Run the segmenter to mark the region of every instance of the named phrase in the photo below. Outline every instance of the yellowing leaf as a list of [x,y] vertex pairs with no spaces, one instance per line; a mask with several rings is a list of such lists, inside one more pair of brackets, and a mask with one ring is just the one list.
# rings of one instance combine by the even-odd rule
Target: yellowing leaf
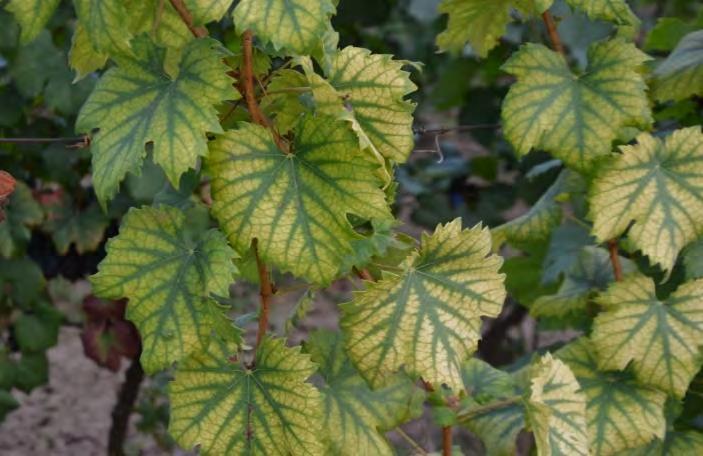
[[52,16],[61,0],[10,0],[4,7],[13,14],[21,27],[20,42],[25,45],[37,37]]
[[574,375],[566,364],[547,353],[531,368],[530,393],[526,408],[529,423],[535,436],[537,455],[589,455],[588,437],[586,431],[586,399]]
[[214,21],[219,21],[227,12],[233,1],[234,0],[185,0],[185,3],[193,17],[195,24],[202,25]]
[[107,54],[96,51],[93,47],[83,26],[79,23],[74,31],[69,56],[69,64],[76,73],[75,82],[81,79],[87,75],[103,67],[108,59]]
[[129,29],[129,17],[126,6],[123,0],[74,0],[76,14],[81,25],[85,30],[89,40],[96,51],[112,55],[131,55],[130,41],[133,36]]
[[692,431],[675,431],[671,430],[666,433],[666,437],[662,440],[657,439],[648,445],[644,447],[626,451],[617,456],[673,456],[696,455],[703,454],[703,433]]
[[655,97],[660,101],[673,100],[682,100],[694,95],[703,95],[703,30],[698,30],[687,35],[682,39],[672,53],[658,66],[654,72],[653,88]]
[[497,45],[500,38],[505,32],[507,25],[510,20],[510,12],[511,0],[443,0],[439,7],[439,12],[449,15],[447,29],[437,36],[437,44],[440,50],[458,53],[462,51],[466,43],[470,43],[480,57],[485,57],[491,49]]
[[320,388],[325,416],[325,430],[324,434],[329,441],[328,454],[355,456],[395,455],[383,433],[422,414],[422,404],[424,396],[421,391],[409,378],[399,376],[387,387],[372,391],[351,365],[344,351],[341,334],[324,331],[317,331],[309,336],[306,349],[311,355],[313,361],[320,364],[320,371],[326,382]]
[[231,86],[232,80],[226,76],[220,53],[214,50],[214,42],[208,39],[193,40],[184,48],[177,75],[170,76],[163,70],[164,51],[145,39],[134,41],[135,59],[121,59],[119,66],[106,72],[81,110],[76,125],[77,130],[87,132],[99,127],[91,143],[93,158],[93,180],[98,197],[103,205],[114,196],[127,172],[139,174],[146,151],[146,143],[153,142],[153,160],[162,167],[173,186],[177,189],[181,174],[196,166],[197,158],[207,154],[207,131],[222,132],[214,105],[235,95]]
[[203,231],[187,223],[186,215],[176,208],[165,206],[158,208],[131,209],[123,219],[119,235],[108,242],[106,258],[100,263],[97,274],[91,278],[95,294],[108,299],[130,298],[125,316],[136,324],[141,335],[143,348],[141,362],[146,372],[152,373],[164,368],[194,352],[204,350],[208,343],[211,331],[224,316],[210,295],[226,296],[236,269],[232,261],[235,255],[222,235],[216,230]]
[[325,454],[322,442],[322,409],[320,393],[305,380],[315,372],[315,366],[306,355],[301,354],[299,348],[286,348],[282,339],[265,338],[257,349],[255,367],[248,367],[235,360],[236,351],[219,342],[213,341],[206,350],[196,353],[180,365],[170,386],[171,413],[169,432],[182,447],[192,448],[199,444],[201,453],[207,455],[321,455]]
[[632,25],[637,26],[640,21],[630,8],[625,0],[565,0],[569,5],[584,12],[589,18],[605,20],[624,25]]
[[565,362],[570,367],[586,396],[586,405],[587,425],[591,454],[602,456],[612,455],[629,448],[635,448],[648,443],[656,437],[664,438],[666,422],[663,411],[666,394],[656,389],[641,385],[627,374],[618,372],[604,372],[598,370],[596,357],[590,342],[584,337],[569,344],[557,352],[556,356]]
[[448,224],[438,226],[433,235],[423,234],[420,250],[409,255],[402,265],[403,271],[397,275],[389,275],[381,281],[367,284],[367,290],[356,293],[353,301],[342,305],[343,316],[341,322],[349,355],[361,374],[374,387],[384,385],[403,365],[408,373],[419,376],[434,385],[446,384],[457,391],[462,389],[461,365],[475,349],[480,336],[481,316],[495,317],[500,313],[505,296],[504,276],[498,273],[502,260],[498,256],[490,255],[491,240],[489,231],[479,225],[469,230],[461,230],[461,223],[458,219]]
[[657,298],[654,283],[650,278],[637,274],[614,284],[597,301],[606,309],[595,318],[592,339],[598,354],[599,366],[604,369],[614,369],[623,370],[631,361],[633,370],[640,383],[657,387],[678,397],[683,397],[691,381],[701,365],[701,346],[703,342],[703,279],[682,284],[664,303]]
[[632,44],[616,39],[611,41],[595,43],[589,50],[589,63],[585,73],[578,75],[573,73],[562,56],[542,45],[526,44],[507,61],[503,67],[505,71],[517,77],[517,83],[513,84],[503,103],[502,116],[504,133],[519,155],[524,155],[534,148],[546,150],[572,167],[582,170],[589,169],[596,158],[610,154],[611,144],[623,127],[631,125],[649,125],[651,117],[640,67],[649,58]]
[[639,134],[636,146],[621,146],[622,154],[614,156],[612,162],[602,169],[594,180],[589,198],[591,216],[594,222],[593,233],[600,242],[619,236],[634,222],[628,233],[628,240],[654,263],[659,264],[665,272],[671,270],[681,249],[703,233],[703,134],[698,126],[676,131],[663,141],[648,134]]
[[240,251],[248,249],[253,238],[257,238],[261,257],[281,269],[318,284],[327,284],[332,280],[353,250],[353,241],[362,238],[352,228],[346,215],[353,214],[365,220],[391,219],[380,178],[376,177],[378,166],[360,151],[354,134],[340,122],[325,116],[307,116],[299,124],[290,155],[278,149],[269,131],[257,125],[242,123],[238,130],[228,132],[212,143],[208,166],[212,175],[213,212],[232,244]]
[[282,49],[294,54],[311,54],[321,43],[323,35],[330,27],[330,17],[337,11],[331,0],[241,0],[236,7],[233,14],[234,22],[237,29],[242,32],[250,28],[258,38],[271,43],[276,50]]

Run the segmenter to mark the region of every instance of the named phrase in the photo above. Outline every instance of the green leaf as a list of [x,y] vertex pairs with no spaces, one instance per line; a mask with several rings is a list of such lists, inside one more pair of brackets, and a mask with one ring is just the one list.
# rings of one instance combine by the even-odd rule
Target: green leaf
[[666,395],[659,390],[641,385],[625,373],[598,371],[595,353],[588,339],[580,338],[556,352],[556,356],[564,361],[570,367],[586,396],[587,429],[592,454],[605,456],[615,454],[627,448],[633,448],[646,444],[656,437],[663,438],[666,424],[663,411]]
[[[370,149],[376,154],[399,163],[405,162],[413,148],[412,115],[416,105],[404,98],[417,89],[410,79],[410,74],[402,69],[410,62],[394,59],[388,54],[373,54],[366,49],[348,46],[332,55],[328,66],[325,70],[328,82],[336,92],[325,95],[331,97],[338,115],[352,123],[352,127],[359,137],[361,148]],[[315,91],[314,96],[318,97],[319,91]]]
[[241,123],[238,130],[228,132],[212,143],[208,164],[212,177],[213,212],[234,247],[241,252],[247,250],[253,238],[257,238],[261,257],[281,269],[318,284],[328,284],[335,276],[348,255],[353,254],[353,241],[362,238],[353,229],[346,215],[352,214],[367,220],[391,218],[380,178],[376,176],[378,166],[360,151],[353,133],[334,118],[306,116],[298,126],[290,155],[278,149],[269,131],[257,125]]
[[50,78],[64,67],[63,56],[60,50],[55,47],[50,33],[44,30],[30,43],[20,47],[15,58],[11,63],[10,73],[21,95],[28,98],[35,98],[41,94]]
[[21,258],[9,259],[0,258],[0,291],[0,303],[5,304],[5,300],[9,300],[10,307],[17,306],[24,308],[29,308],[39,300],[42,296],[45,284],[45,280],[42,271],[37,264],[27,256]]
[[[177,51],[169,56],[174,57],[184,45],[193,39],[193,35],[169,1],[153,0],[139,0],[131,2],[130,9],[130,29],[135,36],[141,34],[148,34],[157,45],[169,48],[169,51]],[[191,8],[193,2],[200,2],[200,0],[185,0]]]
[[15,387],[28,394],[31,390],[48,382],[49,368],[49,363],[45,353],[24,353],[15,365]]
[[683,256],[683,263],[685,267],[685,275],[687,280],[703,278],[703,239],[701,239],[688,246],[685,250]]
[[687,35],[682,39],[674,50],[655,70],[653,74],[653,92],[656,99],[660,101],[673,100],[681,100],[696,95],[703,95],[703,30],[698,30]]
[[115,56],[132,54],[130,42],[133,35],[129,29],[129,17],[124,0],[73,0],[75,9],[80,25],[84,28],[90,42],[95,51]]
[[610,153],[612,141],[616,139],[621,129],[626,126],[645,126],[651,124],[651,116],[645,92],[646,86],[639,68],[649,58],[632,44],[619,39],[595,43],[590,47],[588,55],[589,64],[585,72],[579,75],[573,73],[561,55],[539,44],[526,44],[504,64],[503,69],[517,78],[504,101],[502,112],[504,134],[520,157],[534,148],[544,149],[574,168],[581,170],[589,169],[595,160]]
[[95,202],[82,209],[75,207],[73,202],[67,195],[63,195],[61,199],[55,203],[47,206],[47,219],[43,225],[43,230],[50,233],[59,255],[65,255],[72,244],[75,244],[76,251],[80,254],[95,250],[103,240],[104,232],[108,225],[109,220],[102,212]]
[[[604,290],[615,280],[609,254],[605,249],[593,246],[583,248],[576,256],[576,260],[567,271],[558,291],[554,294],[540,297],[530,306],[530,313],[536,317],[550,316],[555,317],[563,317],[578,311],[585,311],[597,293]],[[636,271],[636,265],[625,258],[620,258],[621,265],[625,274]]]
[[[466,391],[481,404],[478,409],[469,408],[466,413],[459,415],[459,421],[481,439],[484,445],[488,456],[510,456],[516,454],[516,440],[521,430],[525,427],[524,408],[522,402],[514,399],[521,394],[520,390],[514,377],[506,372],[494,368],[485,362],[473,357],[463,364],[461,372],[462,378]],[[496,405],[492,407],[480,407],[491,404]]]
[[703,14],[699,14],[699,16],[694,22],[690,23],[679,18],[671,17],[666,17],[658,18],[656,24],[650,31],[644,43],[644,49],[648,51],[669,51],[673,50],[683,37],[690,33],[703,28]]
[[9,202],[4,210],[6,215],[5,221],[0,222],[0,257],[11,257],[20,254],[30,239],[31,235],[30,228],[39,224],[43,218],[43,213],[41,207],[33,198],[31,191],[27,185],[22,182],[17,182],[14,192],[10,197]]
[[72,38],[71,47],[68,58],[70,67],[76,72],[74,82],[79,80],[91,73],[99,69],[103,68],[107,61],[108,55],[104,53],[95,50],[83,26],[79,23],[77,24]]
[[657,439],[645,447],[623,452],[620,456],[659,456],[694,455],[703,454],[703,434],[695,431],[672,431],[667,432],[664,440]]
[[439,225],[432,235],[423,234],[420,250],[410,254],[401,266],[402,272],[389,275],[379,282],[367,283],[367,290],[355,294],[354,301],[341,305],[343,315],[340,323],[345,335],[348,354],[361,374],[374,387],[382,386],[402,366],[411,374],[421,376],[433,385],[445,384],[458,391],[462,386],[460,371],[461,365],[475,349],[480,336],[481,316],[495,317],[500,313],[505,296],[504,276],[498,272],[502,262],[501,258],[490,254],[491,245],[490,232],[479,225],[471,229],[463,230],[458,219],[446,225]]
[[538,455],[589,455],[589,444],[586,429],[586,398],[579,385],[574,375],[569,368],[563,361],[554,358],[548,353],[531,367],[530,393],[526,408],[528,422],[534,434]]
[[5,9],[13,13],[21,28],[20,40],[21,44],[27,44],[38,36],[52,16],[61,0],[11,0],[5,5]]
[[351,366],[349,360],[344,352],[343,342],[340,334],[327,331],[316,331],[310,335],[304,348],[311,354],[312,361],[320,365],[319,371],[324,378],[326,384],[320,387],[325,415],[325,433],[329,442],[328,454],[343,455],[391,455],[395,454],[383,433],[422,414],[424,394],[409,378],[398,376],[389,386],[372,391],[365,381]]
[[22,313],[14,324],[14,332],[18,345],[23,352],[38,352],[46,350],[56,344],[58,338],[58,334],[62,318],[61,314],[55,309],[47,305],[41,305],[32,313]]
[[185,0],[185,3],[193,17],[195,25],[203,25],[209,22],[220,21],[227,12],[232,4],[233,0]]
[[598,354],[599,366],[604,369],[614,369],[623,370],[629,363],[640,383],[657,387],[680,398],[684,396],[689,384],[700,367],[702,361],[700,348],[703,343],[703,279],[682,284],[664,303],[657,298],[654,282],[646,276],[636,275],[614,284],[598,298],[598,303],[605,309],[595,318],[592,339]]
[[163,68],[165,51],[144,38],[133,42],[136,57],[132,59],[120,59],[119,66],[106,72],[81,110],[76,125],[77,130],[87,132],[99,127],[91,143],[93,158],[93,180],[98,198],[103,206],[114,196],[127,172],[139,174],[146,153],[145,144],[153,141],[153,160],[162,167],[173,186],[178,188],[180,176],[190,168],[195,168],[198,157],[208,154],[206,132],[222,132],[214,105],[228,98],[237,98],[231,86],[232,80],[226,75],[221,53],[212,39],[191,40],[183,50],[177,75],[167,75]]
[[0,390],[0,422],[2,422],[8,413],[19,407],[19,403],[10,392],[4,390]]
[[170,386],[171,414],[169,432],[183,448],[191,448],[199,444],[202,454],[223,455],[227,454],[268,455],[323,455],[325,451],[321,441],[322,421],[322,407],[320,394],[312,385],[305,382],[315,371],[315,366],[306,355],[301,354],[299,348],[286,348],[282,339],[264,338],[256,353],[256,366],[251,368],[242,365],[233,358],[235,351],[214,340],[205,351],[196,353],[180,365]]
[[591,236],[589,227],[571,221],[567,221],[552,232],[543,264],[542,282],[546,284],[554,283],[563,275],[565,276],[572,268],[578,259],[580,251],[585,247],[596,244],[595,239]]
[[510,14],[511,0],[443,0],[439,6],[439,12],[449,15],[447,28],[437,36],[437,45],[441,51],[450,51],[454,53],[460,53],[468,41],[480,57],[486,57],[489,51],[497,45],[500,39],[505,33],[507,25],[510,21]]
[[628,240],[655,264],[659,264],[664,271],[671,270],[681,249],[687,244],[695,240],[703,231],[703,136],[699,126],[678,130],[663,140],[644,133],[637,137],[638,144],[631,146],[621,146],[622,154],[613,156],[611,162],[598,173],[592,185],[589,197],[591,217],[594,222],[593,233],[600,243],[619,236],[634,222],[628,232]]
[[610,21],[622,25],[627,25],[638,26],[640,22],[636,15],[632,11],[625,0],[565,0],[569,5],[584,12],[590,19]]
[[312,53],[321,43],[322,37],[330,27],[330,17],[336,12],[336,8],[331,0],[241,0],[235,8],[233,16],[236,29],[240,31],[251,29],[258,38],[271,43],[276,50],[284,50],[290,53],[303,55]]
[[209,298],[211,294],[226,296],[236,269],[233,264],[234,253],[218,230],[202,231],[188,225],[186,215],[178,209],[165,206],[160,208],[131,209],[123,219],[119,235],[108,242],[106,258],[100,263],[97,274],[91,277],[95,295],[109,299],[129,298],[126,317],[138,327],[142,340],[143,349],[141,361],[146,372],[152,373],[166,367],[192,353],[205,349],[212,329],[224,315],[209,308],[217,304]]

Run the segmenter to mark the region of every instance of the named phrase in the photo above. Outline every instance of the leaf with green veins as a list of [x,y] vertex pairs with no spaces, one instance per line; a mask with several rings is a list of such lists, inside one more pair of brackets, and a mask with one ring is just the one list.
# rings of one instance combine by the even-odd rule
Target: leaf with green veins
[[604,20],[613,22],[617,24],[624,25],[638,26],[640,22],[636,15],[632,11],[628,5],[626,0],[566,0],[566,3],[576,9],[583,11],[590,19],[597,20]]
[[203,25],[215,21],[220,21],[227,12],[234,0],[185,0],[185,4],[192,15],[195,25]]
[[562,217],[562,211],[561,204],[555,199],[569,189],[569,180],[574,178],[574,174],[565,169],[559,175],[555,181],[532,207],[525,214],[497,227],[492,230],[494,248],[498,249],[505,241],[516,244],[545,240],[549,237],[553,229],[561,223]]
[[250,455],[323,455],[325,451],[320,438],[323,427],[321,394],[306,381],[315,371],[315,364],[297,348],[286,348],[282,339],[265,338],[256,350],[256,366],[251,369],[232,359],[237,350],[214,340],[205,351],[195,353],[178,367],[174,380],[170,385],[171,414],[169,432],[181,446],[188,449],[199,445],[203,455],[245,454]]
[[613,455],[623,450],[640,446],[648,443],[656,437],[664,438],[666,423],[663,410],[667,395],[660,390],[640,385],[627,373],[598,371],[597,358],[590,342],[585,338],[580,338],[559,350],[555,355],[570,367],[586,396],[586,405],[587,427],[591,453],[604,456]]
[[589,63],[585,73],[578,75],[573,73],[561,55],[539,44],[526,44],[504,64],[503,69],[517,78],[503,102],[502,116],[504,134],[520,157],[534,148],[546,150],[578,170],[588,170],[595,160],[610,153],[612,141],[616,139],[621,129],[626,126],[645,126],[651,124],[651,115],[645,91],[646,86],[640,68],[649,58],[632,44],[619,39],[595,43],[588,49]]
[[129,23],[131,32],[136,36],[143,33],[148,34],[157,45],[177,50],[193,39],[193,35],[169,1],[155,0],[129,0],[128,7],[130,14]]
[[484,407],[480,413],[476,409],[468,408],[465,415],[460,414],[458,418],[461,425],[465,426],[474,433],[482,440],[488,456],[507,456],[516,454],[516,440],[520,432],[525,426],[523,401],[519,400],[512,400],[519,396],[521,392],[514,377],[506,372],[494,368],[485,362],[472,357],[462,365],[461,373],[464,386],[468,394],[478,401],[480,407],[492,404],[503,404],[502,406]]
[[9,202],[4,210],[6,215],[5,221],[0,222],[0,257],[11,257],[19,254],[30,240],[31,234],[30,228],[39,224],[43,218],[43,213],[41,207],[34,199],[31,191],[27,185],[22,182],[16,182],[15,190],[9,199]]
[[305,113],[310,110],[305,105],[302,98],[309,95],[308,80],[304,73],[290,69],[284,69],[275,72],[271,78],[261,102],[261,107],[262,111],[272,118],[275,126],[282,134],[293,130]]
[[448,15],[447,28],[437,36],[437,45],[441,51],[449,51],[456,54],[460,53],[468,41],[480,57],[486,57],[489,51],[497,45],[501,37],[505,34],[507,25],[511,21],[510,14],[512,0],[443,0],[439,5],[439,12]]
[[46,207],[47,218],[42,227],[44,231],[49,232],[59,255],[66,255],[71,245],[75,245],[76,251],[81,254],[95,250],[103,240],[104,232],[108,225],[109,221],[108,217],[104,215],[95,202],[82,209],[73,206],[74,202],[64,193],[60,199]]
[[73,82],[77,82],[89,74],[104,67],[107,61],[108,55],[104,53],[96,51],[93,47],[83,26],[79,22],[76,26],[72,39],[71,47],[68,58],[70,67],[77,73]]
[[701,348],[703,341],[703,279],[682,284],[664,303],[657,298],[654,281],[646,276],[635,275],[613,285],[596,300],[605,309],[594,320],[592,339],[598,354],[599,366],[604,369],[614,369],[623,370],[629,363],[640,383],[654,386],[681,399],[702,363]]
[[358,135],[362,148],[370,148],[386,158],[399,163],[405,162],[413,148],[412,114],[416,105],[404,98],[417,89],[410,79],[410,74],[402,69],[411,62],[393,59],[391,55],[373,54],[368,50],[349,46],[330,57],[329,68],[325,69],[328,83],[336,90],[337,103],[335,107],[341,116],[352,123],[352,127]]
[[5,5],[5,9],[13,13],[17,21],[21,25],[20,44],[27,44],[38,36],[52,16],[61,0],[11,0]]
[[671,430],[666,433],[664,440],[657,439],[645,447],[628,450],[618,454],[618,456],[657,456],[696,455],[703,454],[703,433],[692,431],[677,431]]
[[210,298],[211,294],[225,296],[236,270],[232,261],[236,254],[228,245],[223,235],[214,229],[205,231],[189,226],[185,214],[176,208],[164,206],[160,208],[131,209],[123,219],[119,235],[109,241],[106,248],[107,256],[99,265],[97,274],[91,277],[95,294],[106,299],[129,298],[126,317],[135,323],[141,335],[143,348],[141,362],[146,372],[152,373],[164,368],[194,352],[204,350],[210,338],[211,329],[217,325],[216,318],[226,318],[221,313],[208,311],[208,307],[216,305]]
[[354,134],[333,118],[306,116],[298,126],[290,155],[278,149],[269,131],[257,125],[242,123],[238,130],[228,132],[213,142],[207,163],[212,177],[213,214],[235,248],[242,252],[248,249],[253,238],[257,238],[261,257],[281,269],[316,284],[328,284],[353,252],[353,242],[361,238],[353,229],[347,217],[349,213],[366,220],[392,219],[383,191],[381,178],[376,177],[378,166],[360,151]]
[[353,301],[342,305],[341,326],[345,335],[348,354],[361,374],[374,387],[383,386],[403,365],[408,373],[419,376],[433,385],[445,384],[458,391],[462,386],[460,371],[461,364],[475,349],[480,336],[481,316],[495,317],[500,313],[505,296],[504,276],[498,272],[502,262],[500,257],[490,254],[491,240],[489,231],[478,225],[471,229],[462,230],[460,218],[445,225],[439,225],[433,235],[423,234],[420,249],[410,254],[402,264],[402,273],[390,274],[379,282],[367,283],[367,289],[355,294]]
[[656,99],[660,101],[675,100],[682,100],[695,95],[703,95],[703,30],[698,30],[687,35],[682,39],[674,50],[655,70],[653,74],[653,92]]
[[[536,317],[563,317],[575,312],[584,311],[597,294],[599,292],[604,290],[615,280],[609,254],[605,249],[593,246],[586,246],[576,256],[576,260],[567,271],[558,291],[554,294],[540,297],[530,306],[530,314]],[[636,265],[626,258],[620,258],[621,265],[624,275],[637,270]]]
[[93,175],[96,193],[103,207],[114,196],[127,172],[139,174],[146,151],[146,143],[153,143],[153,160],[162,167],[173,186],[177,188],[180,176],[190,168],[195,168],[198,157],[207,155],[207,132],[222,133],[214,105],[224,100],[237,98],[231,85],[232,80],[225,74],[226,66],[221,62],[222,54],[211,39],[192,40],[183,50],[178,75],[168,76],[163,69],[165,51],[144,38],[133,41],[135,59],[120,59],[119,66],[106,72],[81,110],[76,125],[77,130],[87,132],[99,127],[91,143]]
[[683,262],[685,269],[685,275],[687,280],[703,278],[703,239],[699,239],[699,240],[688,246],[683,253]]
[[663,140],[644,133],[638,136],[636,145],[621,147],[622,154],[613,156],[612,161],[597,174],[591,187],[589,198],[591,217],[594,222],[593,233],[600,243],[621,235],[634,222],[628,232],[628,241],[648,257],[652,264],[659,264],[664,271],[671,270],[681,249],[703,233],[703,136],[699,126],[678,130]]
[[311,356],[312,361],[319,364],[319,371],[326,383],[319,388],[322,396],[325,421],[324,433],[328,440],[328,453],[338,455],[391,455],[395,454],[383,433],[422,414],[423,392],[407,377],[398,376],[389,386],[373,391],[353,368],[345,354],[341,334],[329,331],[318,330],[309,336],[305,349]]
[[77,18],[85,30],[89,40],[95,51],[115,56],[131,54],[130,40],[133,36],[129,29],[129,16],[124,0],[73,0]]
[[551,455],[589,455],[589,444],[586,429],[586,397],[571,370],[563,361],[554,358],[548,352],[535,365],[531,366],[530,393],[526,405],[526,413],[528,422],[535,436],[536,445],[538,454]]
[[283,50],[290,53],[303,55],[312,53],[320,44],[321,38],[330,27],[330,18],[336,12],[336,8],[331,0],[241,0],[234,9],[233,18],[237,30],[242,31],[249,29],[261,40],[271,43],[276,50]]

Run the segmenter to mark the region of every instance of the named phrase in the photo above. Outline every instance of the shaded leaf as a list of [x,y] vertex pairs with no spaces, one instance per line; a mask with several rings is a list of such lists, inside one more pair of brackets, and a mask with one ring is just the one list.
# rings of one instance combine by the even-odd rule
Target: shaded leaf
[[45,26],[53,14],[61,0],[10,0],[4,7],[14,15],[21,28],[20,40],[21,44],[27,44],[38,36]]
[[439,6],[439,12],[448,15],[448,21],[447,28],[437,36],[437,44],[440,50],[460,53],[468,41],[480,57],[485,57],[491,49],[497,45],[501,36],[505,34],[507,25],[510,21],[510,12],[511,0],[443,0]]
[[653,90],[655,98],[660,101],[673,100],[681,100],[694,95],[703,95],[703,30],[698,30],[683,37],[672,53],[656,68],[653,74]]
[[37,202],[33,198],[31,191],[27,185],[22,182],[17,182],[14,191],[9,198],[9,202],[4,209],[5,215],[5,220],[0,222],[0,256],[5,257],[11,257],[16,255],[23,251],[24,247],[30,239],[31,235],[30,228],[40,224],[43,218],[43,213],[41,208]]

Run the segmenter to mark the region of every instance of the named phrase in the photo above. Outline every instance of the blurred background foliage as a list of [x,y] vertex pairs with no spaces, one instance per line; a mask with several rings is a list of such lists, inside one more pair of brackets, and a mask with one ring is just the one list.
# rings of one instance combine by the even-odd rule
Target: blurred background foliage
[[[202,197],[198,175],[186,176],[178,189],[172,188],[158,167],[146,165],[141,176],[130,176],[106,215],[99,210],[90,182],[90,151],[82,145],[73,128],[78,110],[99,77],[92,74],[76,83],[67,63],[75,21],[70,3],[64,0],[45,31],[35,40],[23,47],[18,40],[19,29],[11,16],[0,7],[0,138],[65,138],[53,143],[0,143],[0,169],[10,172],[20,183],[8,209],[9,219],[0,226],[0,416],[18,405],[9,392],[11,387],[27,391],[47,381],[47,349],[55,344],[60,324],[79,325],[86,319],[79,309],[84,297],[70,285],[92,273],[104,254],[104,240],[116,234],[119,220],[129,206],[165,201],[189,207]],[[538,200],[559,174],[560,163],[537,151],[518,161],[500,131],[500,106],[512,79],[499,68],[524,41],[546,42],[541,22],[513,22],[498,46],[480,60],[468,45],[460,57],[436,52],[435,38],[447,21],[437,13],[438,0],[341,0],[333,22],[341,37],[341,45],[355,45],[422,64],[422,70],[412,72],[419,89],[413,96],[416,105],[416,149],[408,163],[396,170],[400,184],[395,211],[406,224],[402,229],[413,235],[459,216],[466,227],[481,222],[494,227],[523,213]],[[503,318],[487,330],[480,354],[494,364],[512,363],[535,348],[536,341],[505,337],[505,329],[522,321],[526,312],[517,304],[557,290],[563,259],[550,258],[550,244],[574,244],[574,251],[590,242],[585,228],[567,223],[541,245],[525,246],[523,253],[507,252],[508,286],[512,299]],[[667,55],[685,33],[703,27],[703,8],[699,0],[634,0],[629,3],[643,23],[635,41],[657,61]],[[615,32],[609,23],[589,20],[558,0],[552,10],[558,21],[558,29],[574,66],[584,68],[588,45]],[[162,428],[168,414],[159,392],[167,382],[161,377],[150,384],[138,409],[142,417],[140,429],[156,434],[163,447],[172,445]],[[702,123],[703,100],[695,99],[654,106],[658,131]],[[239,44],[226,21],[209,30],[234,50]],[[541,264],[552,264],[553,277],[540,277]],[[545,321],[539,329],[563,329],[559,321]],[[58,311],[56,303],[69,303]],[[108,345],[116,338],[107,334]]]

